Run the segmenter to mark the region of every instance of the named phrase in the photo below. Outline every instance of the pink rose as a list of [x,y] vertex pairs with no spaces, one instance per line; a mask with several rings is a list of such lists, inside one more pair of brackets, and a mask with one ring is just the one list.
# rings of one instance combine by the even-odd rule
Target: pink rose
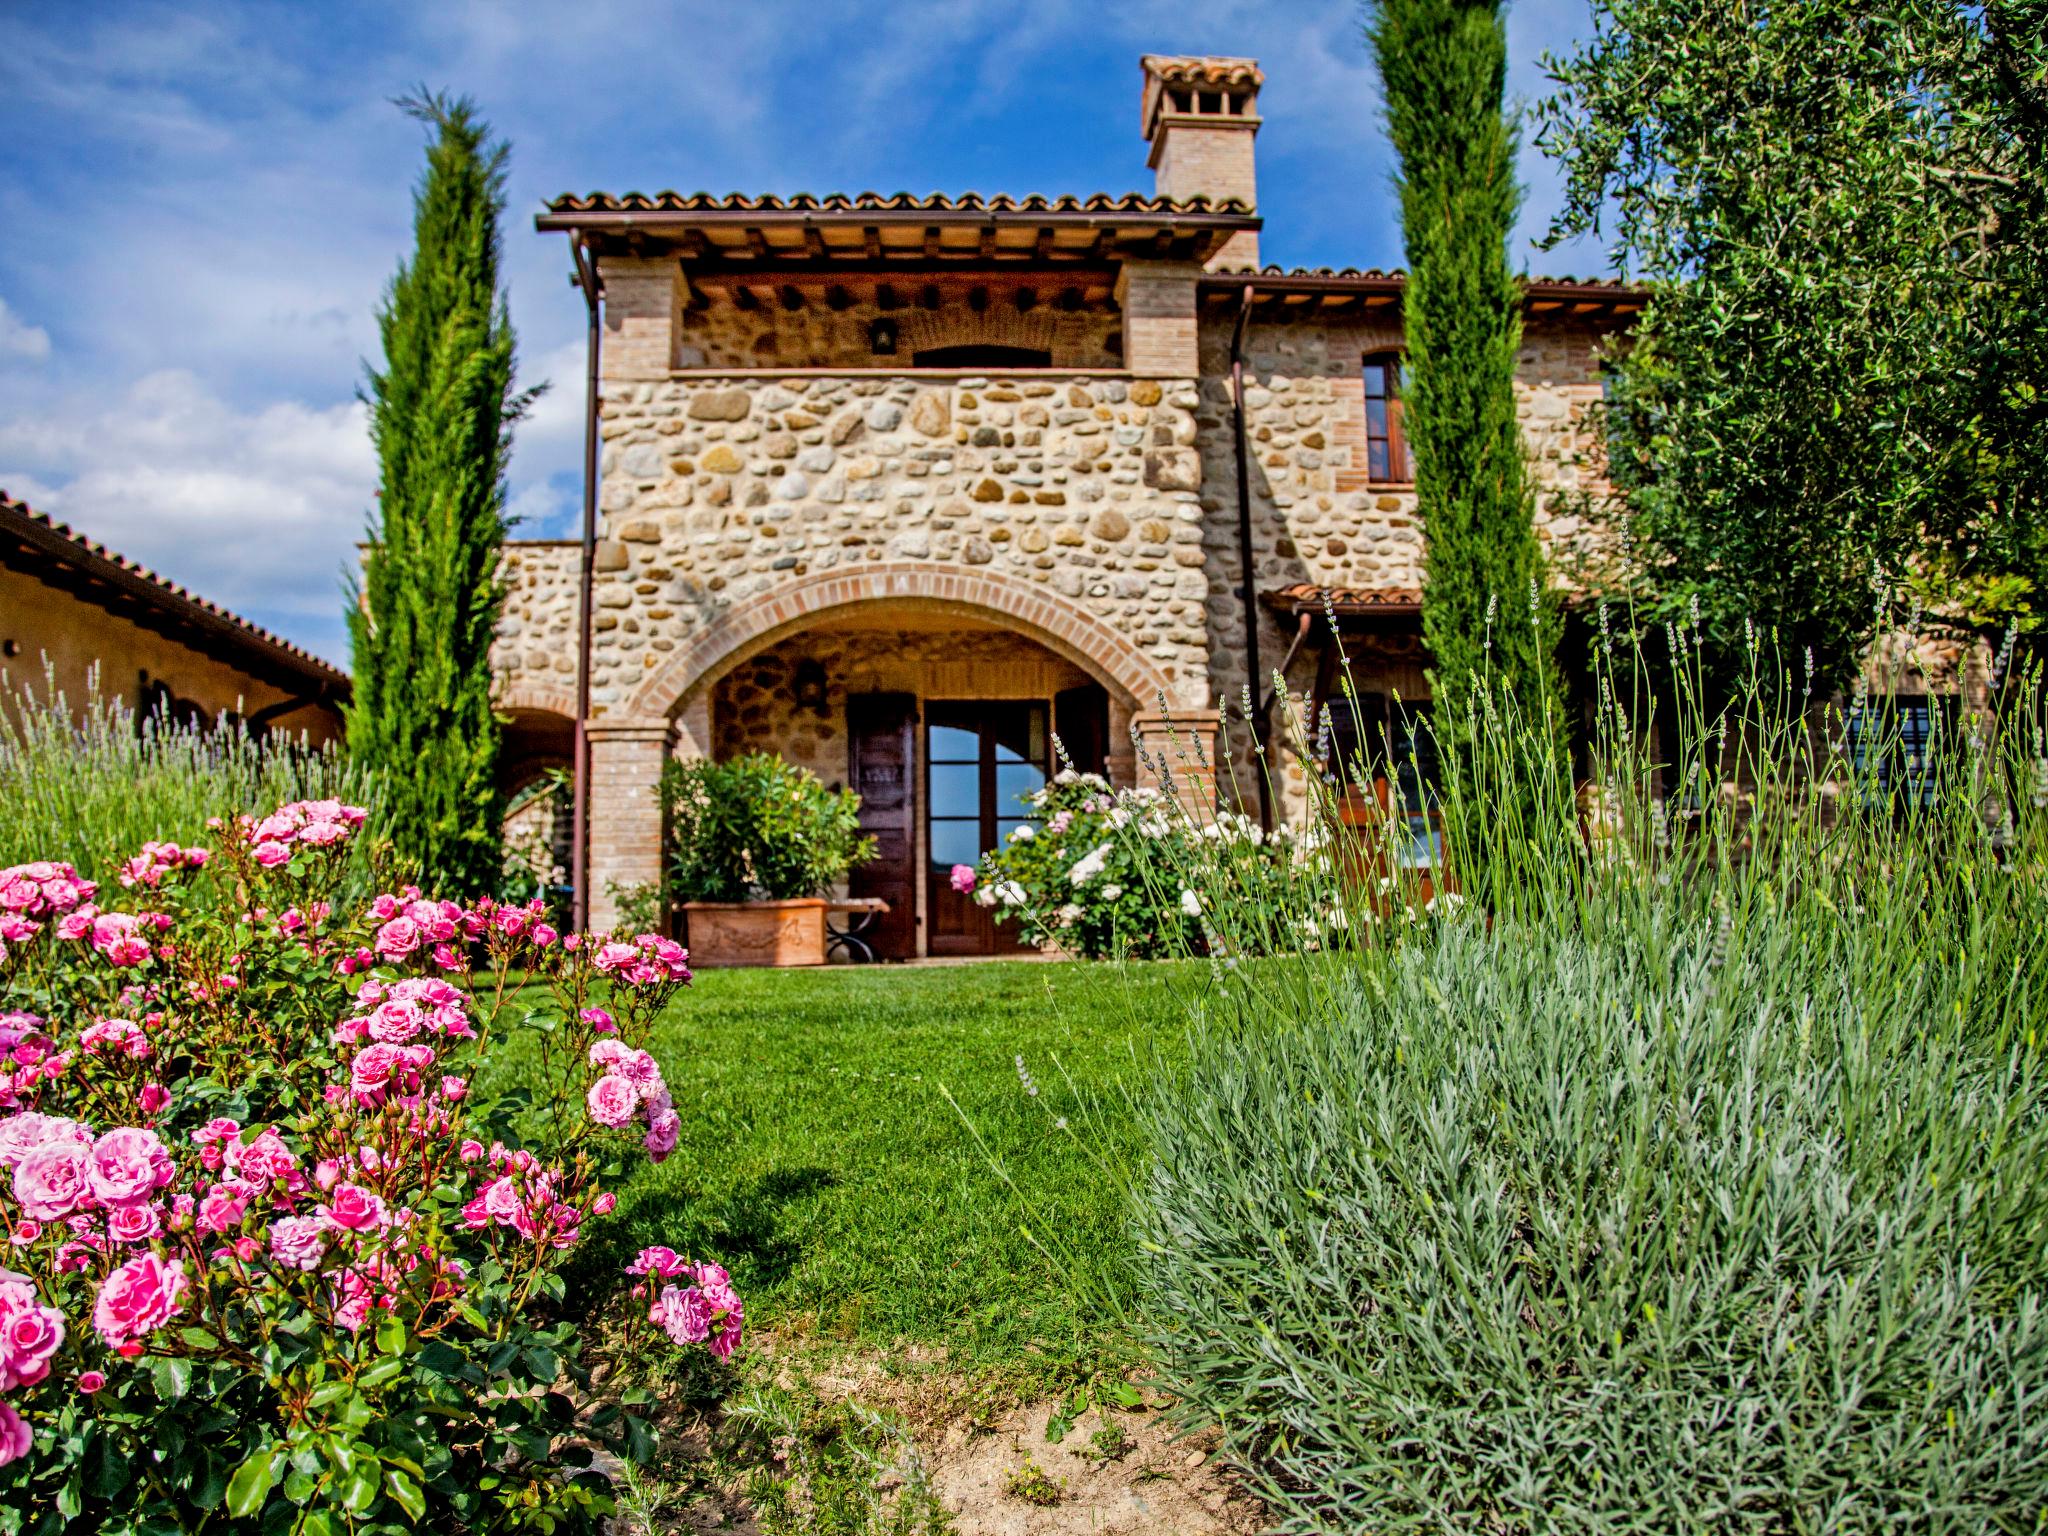
[[350,1086],[358,1098],[374,1103],[381,1097],[401,1064],[397,1048],[387,1044],[373,1044],[358,1052],[350,1065]]
[[149,1056],[151,1049],[147,1036],[136,1023],[124,1019],[101,1019],[88,1026],[79,1036],[79,1045],[89,1055],[107,1054],[139,1059]]
[[319,1215],[327,1226],[356,1231],[372,1230],[387,1225],[389,1218],[385,1204],[380,1196],[353,1183],[343,1183],[333,1191],[328,1204],[320,1208]]
[[509,1225],[525,1215],[525,1204],[519,1192],[516,1181],[511,1176],[503,1176],[491,1182],[481,1193],[486,1214],[497,1223]]
[[410,1042],[420,1031],[422,1024],[418,1007],[407,1000],[389,999],[378,1006],[369,1016],[367,1029],[371,1039],[383,1043],[402,1044]]
[[383,924],[374,937],[374,947],[379,955],[390,961],[402,960],[419,948],[423,938],[416,923],[410,917],[399,916]]
[[976,872],[973,866],[965,864],[955,864],[951,870],[950,882],[953,891],[961,895],[969,894],[974,890],[976,883]]
[[0,1167],[13,1168],[45,1141],[56,1140],[86,1146],[92,1143],[92,1134],[76,1121],[29,1111],[23,1111],[0,1122]]
[[170,1103],[171,1096],[167,1088],[160,1083],[151,1082],[144,1085],[139,1096],[140,1106],[145,1114],[154,1115]]
[[671,1285],[663,1288],[660,1296],[650,1308],[650,1319],[658,1326],[679,1346],[704,1342],[709,1337],[711,1321],[710,1312],[703,1293],[695,1287],[681,1288]]
[[679,1140],[680,1118],[673,1110],[660,1112],[652,1118],[644,1139],[645,1148],[655,1162],[663,1161],[673,1151]]
[[105,1388],[107,1379],[103,1373],[92,1369],[79,1374],[76,1385],[78,1392],[85,1395],[95,1394]]
[[608,1011],[600,1007],[585,1007],[579,1015],[580,1019],[598,1033],[612,1033],[616,1031],[615,1021]]
[[110,913],[95,917],[92,927],[92,944],[94,949],[113,966],[122,967],[140,964],[148,960],[151,952],[147,943],[137,932],[139,921],[133,914]]
[[288,1179],[297,1168],[297,1160],[274,1130],[266,1130],[247,1144],[231,1143],[225,1159],[227,1166],[242,1178],[260,1186],[267,1186],[277,1180]]
[[667,1278],[677,1274],[687,1267],[684,1260],[672,1249],[665,1246],[653,1246],[641,1250],[632,1264],[627,1267],[626,1274],[637,1276],[651,1275],[660,1278]]
[[658,1065],[650,1053],[643,1050],[632,1050],[620,1058],[614,1070],[642,1088],[657,1086],[662,1083],[662,1075]]
[[319,1218],[288,1216],[276,1219],[269,1228],[269,1245],[273,1260],[282,1267],[311,1272],[318,1267],[324,1252],[323,1228]]
[[21,1279],[0,1280],[0,1393],[38,1382],[48,1374],[49,1361],[63,1343],[65,1332],[62,1315],[55,1309],[42,1304],[32,1286]]
[[28,1426],[15,1409],[4,1401],[0,1401],[0,1468],[27,1455],[33,1446],[33,1435]]
[[106,1213],[105,1223],[108,1236],[116,1242],[130,1244],[145,1242],[159,1234],[162,1229],[161,1214],[153,1204],[137,1204],[110,1210]]
[[94,1306],[93,1323],[109,1345],[117,1349],[141,1339],[170,1320],[178,1311],[187,1286],[182,1260],[165,1261],[153,1253],[143,1253],[121,1265],[103,1282]]
[[199,1202],[196,1219],[199,1229],[214,1234],[225,1234],[241,1224],[251,1196],[248,1188],[238,1183],[223,1182],[212,1187]]
[[43,1141],[18,1162],[14,1170],[13,1189],[24,1216],[36,1221],[53,1221],[92,1204],[89,1150],[73,1141],[55,1139]]
[[634,945],[619,941],[611,941],[602,945],[592,963],[594,968],[601,973],[615,971],[639,958],[639,952]]
[[175,1178],[175,1168],[167,1148],[153,1130],[136,1127],[119,1127],[99,1137],[92,1149],[88,1175],[94,1197],[109,1206],[124,1206],[143,1202]]
[[587,1104],[591,1117],[601,1125],[612,1128],[623,1126],[631,1121],[639,1103],[639,1093],[634,1083],[626,1078],[612,1073],[607,1073],[588,1089]]
[[591,1210],[594,1215],[601,1216],[609,1215],[616,1206],[617,1200],[616,1195],[609,1191],[598,1194],[592,1201]]

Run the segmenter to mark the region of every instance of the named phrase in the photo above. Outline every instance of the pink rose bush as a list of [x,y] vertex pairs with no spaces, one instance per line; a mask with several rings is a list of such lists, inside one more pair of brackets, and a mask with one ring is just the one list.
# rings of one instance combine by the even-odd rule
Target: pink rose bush
[[[0,1505],[129,1522],[161,1500],[226,1502],[235,1518],[328,1508],[330,1527],[490,1528],[514,1520],[588,1527],[606,1511],[605,1487],[565,1440],[645,1442],[622,1404],[565,1409],[584,1380],[574,1328],[558,1316],[564,1260],[617,1205],[616,1185],[634,1161],[668,1156],[682,1127],[660,1065],[644,1045],[651,1024],[691,977],[684,949],[658,934],[560,935],[539,903],[437,901],[411,886],[351,895],[345,855],[366,813],[337,801],[303,801],[218,825],[211,849],[153,841],[122,865],[115,908],[70,865],[35,862],[0,874]],[[635,1267],[627,1323],[722,1358],[737,1346],[744,1312],[724,1270],[662,1251],[657,1267]],[[480,1093],[494,1049],[517,1032],[531,1042],[512,1094]],[[89,1439],[103,1445],[89,1496],[79,1495],[76,1459]]]

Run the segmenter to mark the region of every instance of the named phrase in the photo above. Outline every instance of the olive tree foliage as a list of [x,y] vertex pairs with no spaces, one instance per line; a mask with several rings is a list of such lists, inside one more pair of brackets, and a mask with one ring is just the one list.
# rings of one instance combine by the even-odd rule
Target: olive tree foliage
[[1672,618],[1696,605],[1709,647],[1733,665],[1750,622],[1790,649],[1812,648],[1821,685],[1842,680],[1897,603],[1924,604],[1966,626],[2039,625],[2048,612],[2048,256],[2048,0],[1593,0],[1594,33],[1572,53],[1544,59],[1556,92],[1539,107],[1539,142],[1567,171],[1567,199],[1549,238],[1611,231],[1615,255],[1653,289],[1639,327],[1611,364],[1606,428],[1611,479],[1625,500],[1633,554],[1616,578]]

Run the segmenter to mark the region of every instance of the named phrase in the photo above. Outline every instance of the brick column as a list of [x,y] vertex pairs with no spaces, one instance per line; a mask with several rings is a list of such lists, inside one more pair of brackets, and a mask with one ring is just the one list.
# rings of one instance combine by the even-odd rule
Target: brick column
[[1120,269],[1115,292],[1123,314],[1125,366],[1137,377],[1191,379],[1198,378],[1196,279],[1201,269],[1189,263],[1126,261]]
[[673,260],[606,256],[599,260],[603,284],[605,333],[600,350],[602,375],[606,381],[664,380],[672,368],[682,300],[680,269]]
[[661,874],[662,818],[657,789],[671,734],[669,721],[598,717],[587,726],[591,764],[589,812],[590,923],[593,931],[603,931],[618,921],[618,907],[609,885],[625,887],[658,882]]
[[1133,715],[1130,726],[1136,739],[1137,773],[1140,784],[1161,786],[1163,772],[1176,798],[1192,812],[1203,816],[1215,810],[1217,749],[1222,715],[1215,709],[1178,709],[1167,712],[1150,711]]

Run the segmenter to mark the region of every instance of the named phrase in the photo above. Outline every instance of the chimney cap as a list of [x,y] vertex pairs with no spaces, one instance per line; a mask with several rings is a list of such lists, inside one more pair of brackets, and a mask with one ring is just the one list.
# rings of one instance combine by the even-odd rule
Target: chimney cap
[[[1255,59],[1229,56],[1191,56],[1150,54],[1140,57],[1144,80],[1141,108],[1142,133],[1148,141],[1156,136],[1160,119],[1169,109],[1168,90],[1175,88],[1214,92],[1252,102],[1265,78]],[[1251,125],[1257,121],[1254,111],[1232,112],[1226,120]]]

